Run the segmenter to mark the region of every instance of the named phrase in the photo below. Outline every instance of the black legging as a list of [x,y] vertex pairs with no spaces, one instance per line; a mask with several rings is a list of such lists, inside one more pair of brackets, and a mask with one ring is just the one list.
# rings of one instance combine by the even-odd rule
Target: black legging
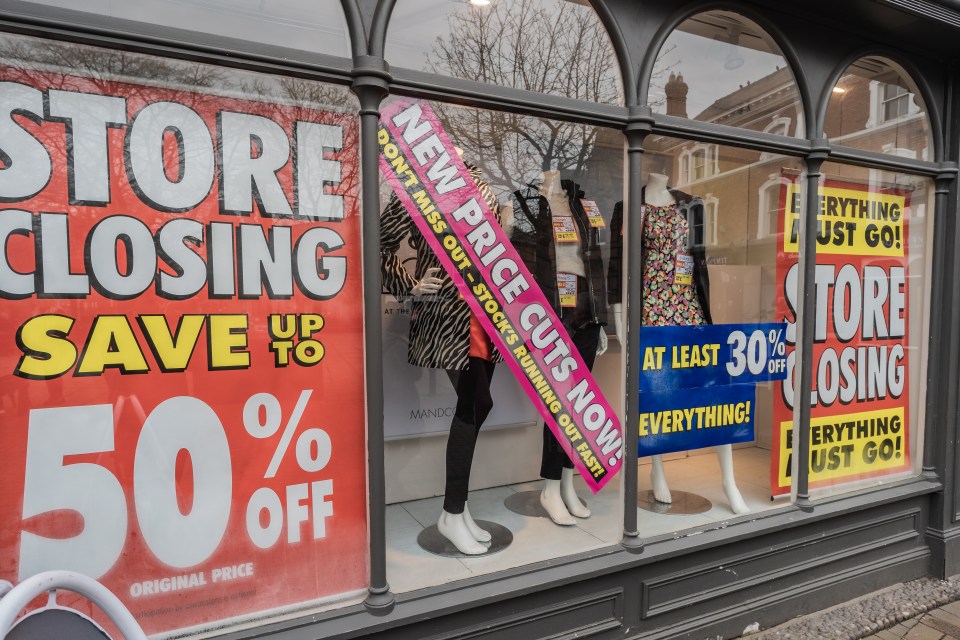
[[[543,443],[541,469],[540,474],[542,478],[552,480],[561,480],[562,468],[574,468],[574,464],[564,451],[552,431],[544,423],[543,428]],[[571,338],[588,369],[592,371],[596,356],[602,326],[598,324],[592,324],[570,331]]]
[[447,513],[458,514],[464,512],[473,457],[479,430],[494,406],[490,391],[490,386],[495,366],[492,362],[476,357],[469,357],[468,368],[462,371],[446,371],[456,389],[458,398],[456,410],[451,426],[446,451],[446,475],[445,496],[443,508]]

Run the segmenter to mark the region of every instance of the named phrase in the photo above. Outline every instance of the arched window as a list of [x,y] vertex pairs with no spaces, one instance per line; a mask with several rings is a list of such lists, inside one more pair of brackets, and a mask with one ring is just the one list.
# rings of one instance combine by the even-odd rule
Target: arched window
[[562,0],[528,0],[520,3],[504,0],[457,2],[446,0],[402,0],[393,10],[386,41],[385,57],[392,66],[592,102],[623,105],[624,101],[618,62],[606,31],[595,11],[585,3]]
[[903,69],[890,60],[879,57],[864,57],[849,66],[841,76],[833,88],[824,123],[824,134],[831,142],[863,150],[909,158],[926,159],[931,142],[930,124],[924,103],[915,83]]
[[[649,82],[647,103],[658,113],[759,131],[770,131],[781,135],[802,136],[801,127],[783,128],[778,126],[785,118],[788,122],[802,112],[801,98],[795,79],[779,47],[761,27],[741,15],[728,11],[715,10],[698,14],[684,21],[667,39],[657,55]],[[777,123],[777,130],[770,130]]]

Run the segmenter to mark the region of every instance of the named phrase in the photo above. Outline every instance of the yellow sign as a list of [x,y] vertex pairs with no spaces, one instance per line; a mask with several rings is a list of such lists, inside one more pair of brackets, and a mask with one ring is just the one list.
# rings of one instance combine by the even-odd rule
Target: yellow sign
[[[909,463],[908,448],[908,434],[905,428],[903,406],[850,414],[812,418],[810,428],[810,458],[809,481],[813,483],[826,480],[849,480],[883,471],[905,467]],[[791,478],[792,446],[793,439],[792,422],[782,422],[781,427],[779,466],[780,486],[789,486]]]
[[[904,235],[905,196],[831,187],[821,187],[818,196],[819,203],[817,221],[817,252],[822,254],[903,257],[906,239]],[[797,253],[801,207],[800,186],[796,184],[788,184],[786,194],[783,239],[784,253]]]

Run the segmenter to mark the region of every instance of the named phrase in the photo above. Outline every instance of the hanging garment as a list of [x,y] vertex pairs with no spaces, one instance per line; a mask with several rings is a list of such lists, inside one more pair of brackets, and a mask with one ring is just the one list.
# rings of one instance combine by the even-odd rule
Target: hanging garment
[[642,321],[643,326],[684,325],[702,325],[708,324],[694,282],[694,259],[688,248],[688,221],[677,205],[656,206],[644,204],[643,209],[643,239],[642,262],[643,294]]
[[585,194],[574,181],[565,179],[560,182],[574,219],[585,273],[584,277],[577,277],[574,285],[576,293],[575,303],[569,306],[562,306],[558,284],[557,256],[553,216],[549,202],[535,185],[513,193],[513,232],[510,240],[567,330],[581,328],[590,324],[607,324],[606,285],[597,229],[592,227],[580,200]]
[[[656,302],[648,283],[648,273],[651,286],[655,282],[658,286],[666,283],[665,279],[649,272],[652,266],[645,258],[651,243],[661,244],[664,240],[658,236],[665,231],[665,224],[646,226],[647,216],[643,215],[644,226],[640,253],[645,257],[641,269],[644,281],[643,292],[643,324],[712,324],[709,300],[710,285],[704,245],[695,243],[688,250],[693,260],[692,287],[697,310],[690,315],[669,313],[667,307],[671,299],[679,309],[689,310],[691,300],[689,291],[673,291],[672,273],[669,284],[669,294],[658,288]],[[609,304],[621,303],[625,294],[622,285],[623,251],[623,202],[615,206],[610,225],[611,238],[608,270]],[[679,233],[683,240],[684,246],[688,246],[689,220],[692,219],[694,225],[703,225],[703,207],[698,200],[681,191],[670,189],[676,203],[672,205],[673,233]],[[658,322],[648,322],[648,310],[656,314]],[[658,262],[665,262],[662,249],[656,258]],[[676,262],[674,257],[671,268],[675,268]],[[671,316],[675,321],[663,321]],[[662,292],[665,298],[661,303],[660,296]],[[645,188],[641,193],[641,200],[645,194]]]

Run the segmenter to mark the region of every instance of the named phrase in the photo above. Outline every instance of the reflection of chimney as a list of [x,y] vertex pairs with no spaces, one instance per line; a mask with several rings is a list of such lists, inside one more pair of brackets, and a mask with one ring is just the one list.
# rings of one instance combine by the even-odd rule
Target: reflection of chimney
[[688,86],[683,79],[682,74],[678,73],[677,74],[671,73],[668,81],[665,86],[666,104],[666,111],[667,115],[675,116],[687,118],[686,103],[688,91]]

